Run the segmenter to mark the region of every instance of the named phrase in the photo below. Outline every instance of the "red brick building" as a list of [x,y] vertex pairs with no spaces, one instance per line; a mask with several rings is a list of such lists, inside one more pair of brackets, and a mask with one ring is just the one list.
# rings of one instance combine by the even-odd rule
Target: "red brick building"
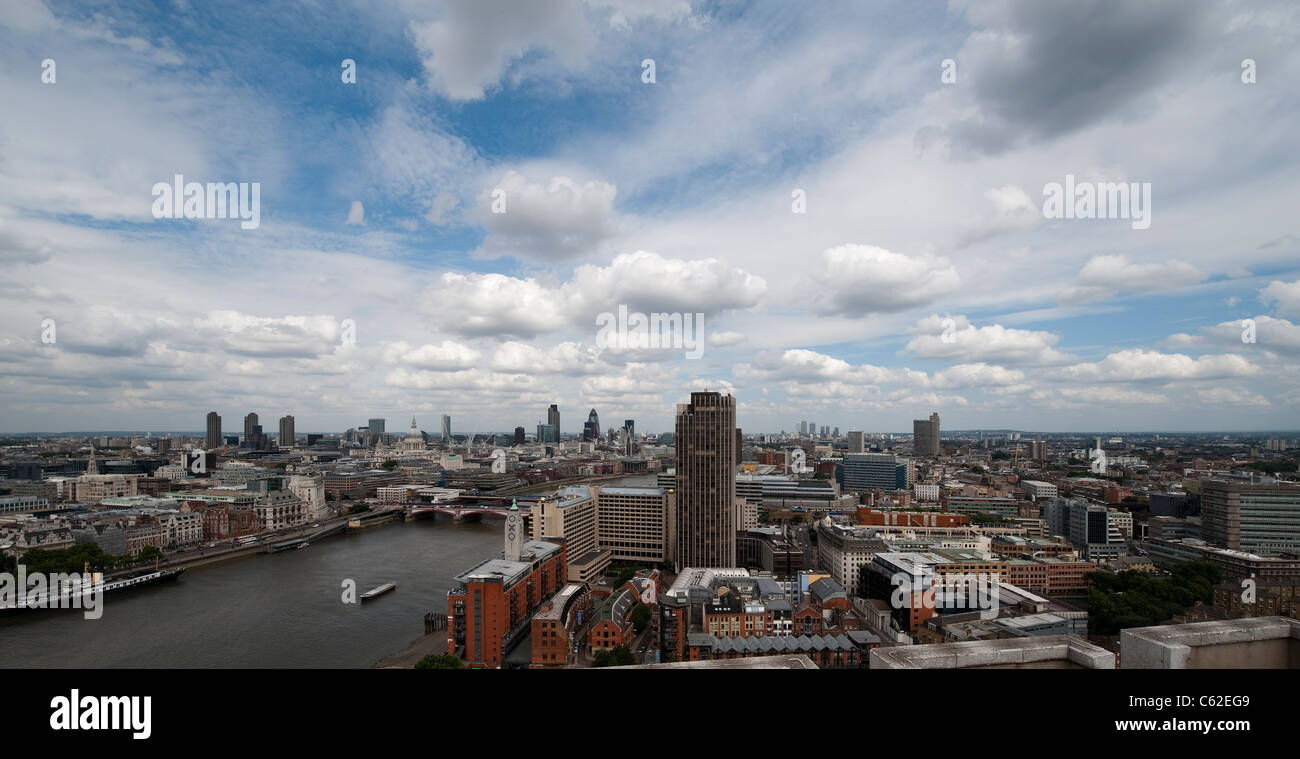
[[567,663],[574,644],[573,638],[581,624],[587,620],[591,605],[591,596],[585,583],[570,583],[543,605],[531,619],[531,666],[535,668],[562,667]]
[[599,611],[597,620],[588,633],[588,643],[591,654],[601,650],[611,650],[627,643],[631,640],[633,630],[632,613],[639,602],[637,595],[625,586],[605,600]]
[[456,587],[447,594],[448,653],[462,657],[469,668],[499,668],[508,652],[530,629],[530,617],[565,584],[565,551],[563,545],[546,541],[526,541],[522,546],[518,561],[502,558],[486,560],[456,577]]

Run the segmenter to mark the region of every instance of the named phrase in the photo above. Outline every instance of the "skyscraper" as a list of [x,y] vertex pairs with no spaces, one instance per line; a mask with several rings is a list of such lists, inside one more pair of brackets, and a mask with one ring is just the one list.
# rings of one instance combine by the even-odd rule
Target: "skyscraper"
[[244,437],[246,441],[251,440],[259,423],[258,416],[255,412],[251,412],[246,415],[244,422]]
[[864,452],[864,436],[863,432],[850,430],[848,433],[848,453],[860,453]]
[[222,446],[221,431],[221,417],[214,411],[207,413],[206,422],[206,432],[205,445],[206,449],[211,450]]
[[584,424],[583,439],[589,441],[598,442],[601,437],[601,430],[598,415],[594,408],[589,413],[588,421]]
[[931,414],[928,420],[914,420],[913,445],[913,452],[915,456],[937,456],[941,454],[940,441],[940,421],[939,416],[936,412]]
[[371,435],[375,437],[376,439],[382,437],[385,433],[386,421],[382,418],[369,418],[367,428]]
[[690,403],[677,405],[675,434],[677,505],[677,549],[675,557],[678,567],[734,567],[736,560],[735,527],[735,449],[736,405],[734,396],[705,391],[690,393]]
[[279,423],[279,441],[278,443],[280,447],[293,447],[295,440],[295,421],[292,415],[287,415],[280,418]]
[[551,404],[547,413],[547,424],[554,426],[558,436],[560,428],[560,413],[557,404]]
[[441,431],[444,444],[450,444],[451,438],[451,417],[445,414],[441,416]]
[[521,426],[517,426],[514,430],[514,445],[521,445],[525,443],[526,437],[525,428]]

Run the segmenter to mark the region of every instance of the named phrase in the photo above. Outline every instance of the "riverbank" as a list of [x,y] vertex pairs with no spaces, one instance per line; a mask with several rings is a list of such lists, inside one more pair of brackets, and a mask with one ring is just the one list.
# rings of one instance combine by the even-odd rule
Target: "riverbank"
[[385,657],[374,664],[372,668],[377,669],[413,669],[416,664],[427,655],[434,654],[447,654],[447,638],[445,630],[435,630],[416,639],[402,651]]

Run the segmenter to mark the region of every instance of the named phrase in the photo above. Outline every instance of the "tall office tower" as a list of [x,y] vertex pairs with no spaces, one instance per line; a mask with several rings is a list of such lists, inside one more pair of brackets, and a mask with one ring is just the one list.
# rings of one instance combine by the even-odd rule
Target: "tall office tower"
[[808,431],[807,421],[800,421],[800,429],[799,433],[801,437],[807,435]]
[[590,411],[588,419],[583,428],[583,439],[588,441],[599,442],[601,435],[601,429],[597,413],[594,408]]
[[1047,443],[1040,439],[1031,442],[1031,456],[1034,461],[1046,461],[1048,457],[1047,448]]
[[743,438],[741,428],[735,428],[735,440],[734,444],[735,456],[735,465],[739,466],[743,459]]
[[525,428],[521,426],[517,426],[514,430],[514,445],[521,445],[526,442]]
[[557,404],[551,404],[548,409],[547,414],[547,424],[554,426],[558,434],[560,427],[560,413]]
[[287,415],[280,418],[279,423],[279,447],[293,447],[295,443],[295,421],[292,415]]
[[559,430],[555,425],[547,424],[537,424],[537,443],[546,443],[550,442],[555,443],[559,443]]
[[627,432],[630,438],[635,435],[635,425],[634,420],[630,419],[626,419],[624,423],[624,428]]
[[250,439],[254,433],[255,429],[258,425],[258,416],[255,412],[251,412],[246,415],[244,422],[244,434],[245,440]]
[[931,414],[928,420],[914,420],[913,445],[913,452],[915,456],[937,456],[941,454],[940,441],[940,421],[939,416],[936,412]]
[[1283,484],[1256,484],[1210,480],[1202,483],[1201,492],[1202,539],[1214,546],[1267,556],[1300,552],[1300,486]]
[[386,420],[382,418],[372,418],[368,420],[368,430],[372,436],[377,440],[381,438],[385,433]]
[[450,444],[451,438],[451,417],[445,414],[441,416],[441,431],[444,444]]
[[811,421],[809,423],[809,433],[811,437],[816,438],[817,436],[817,426],[815,422]]
[[840,436],[839,427],[837,426],[833,428],[832,435],[833,437],[837,438]]
[[676,457],[677,519],[675,560],[678,567],[734,567],[736,562],[735,523],[735,450],[736,404],[734,396],[705,391],[690,393],[690,403],[677,405],[675,439]]
[[861,431],[855,431],[851,430],[847,433],[848,437],[848,453],[860,453],[864,452],[864,433]]
[[841,465],[843,490],[862,493],[874,490],[893,490],[907,488],[909,463],[890,453],[851,453],[844,456]]
[[221,417],[214,411],[207,413],[206,422],[206,430],[205,447],[210,450],[221,447],[222,443],[221,428]]

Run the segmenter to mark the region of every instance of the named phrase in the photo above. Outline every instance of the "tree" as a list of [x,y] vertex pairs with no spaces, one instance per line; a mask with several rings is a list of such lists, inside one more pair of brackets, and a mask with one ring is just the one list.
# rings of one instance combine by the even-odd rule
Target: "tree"
[[163,558],[163,552],[155,546],[148,545],[143,547],[137,556],[137,561],[145,562]]
[[592,660],[593,667],[599,668],[603,667],[614,666],[615,662],[614,656],[608,649],[602,649],[594,653]]
[[382,463],[381,467],[387,471],[391,471],[395,469],[397,465],[397,462],[393,460],[387,460]]
[[983,474],[985,471],[985,467],[978,465],[972,466],[972,472],[978,474]]
[[637,664],[635,656],[631,650],[627,645],[621,645],[614,649],[613,655],[614,663],[618,666],[624,666],[633,665]]
[[635,632],[639,633],[643,631],[650,621],[651,617],[651,613],[649,607],[643,603],[639,603],[634,609],[631,616]]
[[414,669],[464,669],[464,663],[460,658],[450,655],[441,655],[431,654],[424,657],[414,665]]

